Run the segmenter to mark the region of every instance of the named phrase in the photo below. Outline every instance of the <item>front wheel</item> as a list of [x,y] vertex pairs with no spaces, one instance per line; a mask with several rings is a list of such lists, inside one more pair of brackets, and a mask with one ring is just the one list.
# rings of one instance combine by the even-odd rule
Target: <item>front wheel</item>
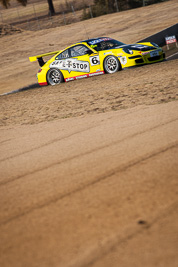
[[63,76],[60,70],[53,68],[49,69],[49,70],[47,74],[47,80],[48,84],[53,85],[59,84],[63,82],[64,80]]
[[121,70],[121,65],[118,59],[116,59],[118,58],[112,55],[110,55],[108,56],[104,59],[104,68],[105,72],[111,74],[116,72],[120,70]]

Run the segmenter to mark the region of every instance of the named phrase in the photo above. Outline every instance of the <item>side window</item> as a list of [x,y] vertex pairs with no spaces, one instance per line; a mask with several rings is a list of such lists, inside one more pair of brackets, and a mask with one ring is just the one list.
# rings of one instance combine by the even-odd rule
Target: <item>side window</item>
[[75,46],[70,48],[71,57],[83,56],[84,55],[88,54],[88,52],[90,49],[84,45],[77,45]]
[[58,59],[66,59],[71,57],[75,57],[82,56],[88,54],[88,53],[90,50],[92,54],[93,53],[92,50],[91,50],[87,47],[84,45],[77,45],[72,47],[71,47],[67,49],[61,53],[55,58]]
[[71,50],[67,49],[64,51],[55,58],[57,59],[65,59],[70,57],[70,51]]

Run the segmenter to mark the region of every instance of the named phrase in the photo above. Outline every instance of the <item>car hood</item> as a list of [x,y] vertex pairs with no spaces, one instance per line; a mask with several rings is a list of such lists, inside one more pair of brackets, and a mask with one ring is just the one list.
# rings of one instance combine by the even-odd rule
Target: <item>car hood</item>
[[132,44],[130,45],[124,45],[117,47],[116,48],[116,49],[121,48],[125,48],[130,50],[141,51],[148,51],[157,49],[156,47],[152,46],[145,45],[139,44]]

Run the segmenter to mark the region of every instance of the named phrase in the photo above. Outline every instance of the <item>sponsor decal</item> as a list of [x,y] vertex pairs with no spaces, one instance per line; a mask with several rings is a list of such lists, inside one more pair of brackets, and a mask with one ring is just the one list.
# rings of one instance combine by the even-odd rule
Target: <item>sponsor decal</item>
[[103,41],[113,40],[110,38],[98,38],[100,39],[93,40],[87,43],[91,44],[89,45],[94,45],[99,43]]
[[150,53],[150,57],[160,56],[159,55],[159,51],[157,50],[155,51],[151,51]]
[[121,46],[117,46],[112,49],[119,49],[124,47],[126,45],[119,45]]
[[127,62],[127,57],[125,56],[120,58],[121,62],[121,64],[125,65]]
[[165,37],[166,43],[167,44],[176,43],[177,42],[176,37],[174,34],[173,36]]
[[76,76],[76,79],[87,78],[89,76],[85,75],[79,75],[81,76]]
[[66,82],[76,80],[78,79],[90,77],[99,75],[104,74],[104,71],[98,71],[100,72],[91,73],[83,75],[73,77],[67,78],[65,80]]
[[90,62],[91,66],[98,65],[100,64],[100,60],[98,55],[96,56],[94,56],[90,57]]
[[160,51],[161,53],[162,51],[163,50],[159,48],[159,49],[149,52],[148,51],[146,52],[141,52],[142,55],[146,55],[152,53],[154,53],[155,52],[158,56]]
[[52,68],[54,67],[62,70],[66,70],[70,73],[71,71],[82,72],[90,72],[90,69],[89,62],[85,61],[80,61],[76,59],[70,58],[68,59],[60,60],[56,60],[51,63],[49,67]]
[[143,52],[140,54],[145,55],[149,54],[149,52]]
[[104,55],[114,54],[113,53],[112,51],[111,51],[107,52],[105,52]]
[[66,78],[65,81],[71,81],[76,80],[72,77],[70,78]]
[[139,49],[146,48],[144,49],[149,48],[147,45],[141,45],[137,44],[139,45],[131,45],[131,48],[135,48]]
[[100,72],[91,73],[87,76],[90,77],[99,75],[104,74],[104,71],[100,71]]

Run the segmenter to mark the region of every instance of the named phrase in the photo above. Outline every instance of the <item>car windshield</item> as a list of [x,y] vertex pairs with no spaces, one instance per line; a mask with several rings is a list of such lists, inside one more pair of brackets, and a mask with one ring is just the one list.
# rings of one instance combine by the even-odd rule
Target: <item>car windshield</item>
[[96,51],[100,51],[107,50],[119,47],[120,46],[125,45],[125,44],[119,41],[109,38],[99,38],[101,39],[96,39],[88,41],[88,45],[89,44],[91,48],[95,49]]

